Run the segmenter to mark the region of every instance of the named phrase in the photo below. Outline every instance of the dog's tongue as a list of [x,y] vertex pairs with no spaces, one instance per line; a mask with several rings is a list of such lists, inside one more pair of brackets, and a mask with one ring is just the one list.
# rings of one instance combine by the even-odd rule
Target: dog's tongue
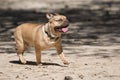
[[62,32],[67,32],[68,30],[68,28],[62,28],[62,30],[61,28]]

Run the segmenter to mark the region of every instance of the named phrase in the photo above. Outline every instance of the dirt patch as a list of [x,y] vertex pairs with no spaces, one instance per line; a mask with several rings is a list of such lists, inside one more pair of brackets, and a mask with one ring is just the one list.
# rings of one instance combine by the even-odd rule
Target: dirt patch
[[[66,66],[62,64],[62,62],[58,56],[59,55],[53,55],[53,53],[55,53],[54,49],[49,51],[44,51],[42,55],[42,57],[43,65],[39,65],[37,66],[35,62],[35,54],[31,53],[25,53],[25,55],[24,55],[28,62],[25,66],[20,63],[16,54],[0,54],[1,58],[0,59],[0,79],[3,80],[42,80],[81,80],[119,80],[120,78],[120,70],[119,72],[120,65],[119,56],[120,58],[119,52],[120,54],[120,49],[119,51],[120,46],[115,46],[111,47],[107,46],[105,47],[101,47],[95,46],[97,47],[87,46],[82,46],[80,47],[73,47],[75,48],[67,47],[63,48],[65,49],[64,52],[66,53],[66,57],[69,59],[70,63],[70,65]],[[67,48],[71,49],[72,50],[67,50]],[[102,53],[99,53],[100,52]]]

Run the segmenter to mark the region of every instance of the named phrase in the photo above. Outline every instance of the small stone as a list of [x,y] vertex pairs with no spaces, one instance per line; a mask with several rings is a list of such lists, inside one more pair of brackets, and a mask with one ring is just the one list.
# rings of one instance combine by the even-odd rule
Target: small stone
[[16,78],[19,78],[19,75],[17,75]]
[[86,62],[84,65],[88,65]]
[[0,74],[3,74],[3,72],[0,72]]
[[24,67],[26,68],[24,69],[31,70],[31,68],[29,67]]
[[29,77],[24,77],[27,78]]
[[83,74],[79,75],[79,78],[83,79],[85,77],[82,75]]
[[53,77],[52,80],[55,80]]
[[65,76],[64,80],[72,80],[74,79],[70,76]]

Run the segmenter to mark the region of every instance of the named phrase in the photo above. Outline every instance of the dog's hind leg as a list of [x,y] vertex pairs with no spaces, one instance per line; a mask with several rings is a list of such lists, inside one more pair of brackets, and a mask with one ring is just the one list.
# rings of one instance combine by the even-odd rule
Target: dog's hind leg
[[35,49],[36,56],[36,60],[37,62],[36,61],[37,65],[41,64],[41,50],[39,46],[36,46]]
[[25,47],[22,37],[23,36],[19,33],[21,32],[15,32],[15,38],[17,51],[17,56],[18,54],[19,59],[21,62],[21,63],[25,64],[26,62],[25,57],[24,59],[23,55],[25,48]]
[[23,47],[25,46],[21,44],[22,45],[17,45],[20,47],[17,47],[17,54],[19,58],[19,59],[21,62],[21,63],[25,64],[26,62],[25,58],[23,57],[24,49]]

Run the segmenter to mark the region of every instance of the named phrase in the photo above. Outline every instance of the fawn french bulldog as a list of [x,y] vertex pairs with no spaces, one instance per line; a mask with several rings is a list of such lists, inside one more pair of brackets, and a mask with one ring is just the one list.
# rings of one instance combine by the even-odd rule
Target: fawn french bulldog
[[16,29],[14,33],[15,41],[16,42],[17,54],[21,62],[21,63],[25,64],[26,62],[25,58],[23,56],[24,51],[29,47],[32,46],[35,48],[36,58],[37,64],[40,64],[41,62],[41,51],[44,50],[48,49],[52,47],[55,47],[57,51],[57,52],[59,55],[64,64],[69,64],[64,55],[63,50],[61,44],[61,34],[67,32],[68,30],[69,22],[67,18],[63,15],[57,14],[46,14],[47,19],[48,17],[48,22],[44,24],[40,24],[26,23],[19,25]]

